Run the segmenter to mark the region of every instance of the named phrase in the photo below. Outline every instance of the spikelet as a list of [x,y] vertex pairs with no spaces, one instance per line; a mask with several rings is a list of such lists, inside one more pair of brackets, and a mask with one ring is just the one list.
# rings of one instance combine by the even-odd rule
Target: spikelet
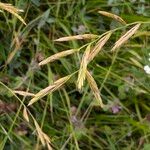
[[99,40],[95,46],[91,51],[88,59],[89,61],[89,62],[94,59],[94,58],[100,51],[105,44],[108,40],[110,37],[112,33],[110,32],[104,36]]
[[90,45],[88,45],[83,55],[82,60],[80,65],[79,74],[78,72],[77,86],[77,87],[80,91],[82,87],[86,76],[87,67],[89,54],[90,54]]
[[102,101],[101,97],[99,93],[99,90],[95,81],[91,74],[89,72],[88,70],[86,73],[87,80],[93,93],[95,97],[98,102],[98,103],[102,109],[104,106],[104,105]]
[[51,146],[50,145],[51,142],[50,139],[42,130],[35,119],[32,117],[34,122],[34,126],[35,125],[38,136],[43,146],[47,145],[48,149],[51,150],[52,150]]
[[110,18],[112,18],[124,25],[126,25],[126,22],[120,17],[114,14],[104,11],[98,11],[98,13],[99,13]]
[[29,122],[29,118],[26,107],[24,107],[23,112],[23,116],[27,122]]
[[141,24],[139,23],[137,24],[128,31],[122,36],[121,36],[117,42],[115,42],[115,44],[111,51],[115,51],[117,49],[122,45],[134,34],[135,34],[136,30],[137,31]]
[[23,12],[23,10],[15,8],[15,7],[10,4],[6,3],[1,3],[0,1],[0,8],[5,10],[17,17],[22,23],[26,25],[25,21],[23,19],[19,14],[18,16],[18,12]]
[[51,85],[50,85],[44,89],[43,89],[36,94],[35,94],[34,98],[31,99],[28,105],[28,106],[33,104],[33,103],[37,101],[41,98],[50,93],[53,92],[59,88],[66,82],[67,82],[72,75],[67,75],[69,76],[66,76],[56,81]]
[[70,55],[76,52],[77,52],[78,49],[70,49],[72,50],[68,50],[57,53],[45,59],[39,63],[39,66],[41,66],[54,61],[66,56]]
[[14,90],[16,91],[12,91],[15,93],[23,96],[35,96],[35,94],[28,92],[24,91],[20,91]]
[[89,34],[84,34],[80,35],[70,36],[60,38],[53,41],[61,42],[65,41],[78,40],[91,39],[99,37],[97,36],[99,35]]

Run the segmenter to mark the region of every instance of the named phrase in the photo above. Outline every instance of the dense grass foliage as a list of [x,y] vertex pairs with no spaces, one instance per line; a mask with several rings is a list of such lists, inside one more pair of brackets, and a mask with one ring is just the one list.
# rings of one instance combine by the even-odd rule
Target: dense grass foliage
[[[44,149],[69,150],[77,150],[81,149],[94,150],[149,150],[150,148],[150,45],[150,0],[48,0],[8,0],[2,2],[11,4],[20,10],[14,9],[15,13],[7,9],[0,7],[2,11],[0,15],[0,114],[0,150],[40,150]],[[110,15],[105,15],[97,11],[105,11],[118,16]],[[63,37],[69,37],[69,40],[63,41],[58,41]],[[45,64],[40,63],[44,60],[49,57]],[[76,37],[71,37],[74,35],[83,35]],[[99,52],[95,53],[96,49]]]

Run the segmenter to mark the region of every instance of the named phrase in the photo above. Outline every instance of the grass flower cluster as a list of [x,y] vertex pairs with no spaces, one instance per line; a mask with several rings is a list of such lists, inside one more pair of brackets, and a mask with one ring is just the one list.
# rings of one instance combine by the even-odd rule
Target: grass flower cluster
[[[150,83],[150,67],[149,63],[150,59],[150,17],[150,5],[148,0],[142,1],[94,0],[59,0],[51,1],[45,0],[41,1],[37,0],[25,1],[24,0],[12,1],[8,0],[7,3],[0,2],[1,15],[0,26],[0,37],[1,41],[0,50],[1,53],[0,58],[0,150],[18,150],[22,149],[29,150],[53,150],[78,150],[83,149],[96,150],[129,150],[133,149],[142,150],[146,150],[150,149]],[[147,60],[144,67],[143,66],[143,59]],[[149,58],[145,58],[149,53]]]

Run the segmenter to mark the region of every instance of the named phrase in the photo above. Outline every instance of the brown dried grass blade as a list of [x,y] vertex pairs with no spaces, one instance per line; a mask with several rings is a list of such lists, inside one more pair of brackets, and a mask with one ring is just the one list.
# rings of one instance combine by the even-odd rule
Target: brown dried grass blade
[[126,22],[120,17],[114,14],[104,11],[98,11],[98,13],[99,13],[110,18],[114,19],[124,25],[126,25]]
[[101,97],[99,93],[99,90],[95,81],[91,74],[89,72],[88,70],[86,73],[87,80],[93,93],[95,97],[98,102],[98,103],[102,109],[104,106],[104,105],[102,101]]
[[69,76],[66,76],[56,81],[51,85],[47,87],[44,89],[43,89],[36,94],[35,94],[34,98],[31,99],[28,105],[28,106],[33,104],[33,103],[37,101],[41,98],[50,93],[53,92],[59,88],[66,82],[67,82],[72,75],[67,75]]
[[11,5],[12,4],[5,3],[1,3],[0,1],[0,8],[5,10],[17,17],[22,23],[26,25],[26,24],[23,18],[19,15],[18,16],[18,12],[23,12],[23,10],[18,9]]
[[95,46],[91,51],[88,59],[90,63],[91,59],[92,61],[93,59],[100,51],[105,44],[108,40],[110,37],[112,33],[110,32],[104,36],[99,40]]
[[35,94],[28,92],[24,91],[20,91],[14,90],[16,91],[12,91],[15,93],[23,96],[35,96]]
[[86,74],[88,62],[88,58],[90,53],[90,47],[91,49],[90,45],[88,45],[83,55],[80,67],[78,75],[77,83],[77,87],[80,91],[82,87],[85,79],[86,78]]
[[29,117],[27,111],[27,110],[24,106],[23,112],[23,116],[28,123],[29,121]]
[[119,39],[115,44],[111,51],[115,51],[117,49],[123,44],[134,34],[135,34],[135,33],[139,28],[141,24],[139,23],[137,24],[128,31],[122,36],[121,35],[121,39],[120,37]]
[[53,41],[61,42],[65,41],[78,40],[91,39],[99,37],[97,36],[99,35],[89,34],[84,34],[80,35],[70,36],[60,38]]
[[54,61],[66,56],[70,55],[76,52],[77,52],[78,49],[70,49],[72,50],[68,50],[57,53],[45,59],[39,63],[39,66],[41,66]]

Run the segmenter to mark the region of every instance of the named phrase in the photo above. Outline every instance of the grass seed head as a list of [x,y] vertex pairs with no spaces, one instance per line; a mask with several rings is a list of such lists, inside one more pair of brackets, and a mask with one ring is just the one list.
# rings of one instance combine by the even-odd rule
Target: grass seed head
[[41,98],[50,93],[55,91],[59,88],[66,82],[68,81],[71,76],[72,75],[67,75],[69,76],[66,76],[56,81],[51,85],[43,89],[33,96],[35,97],[31,99],[28,105],[28,106],[33,104],[33,103],[37,101]]
[[120,17],[114,14],[104,11],[99,11],[97,12],[103,15],[113,19],[119,22],[124,25],[126,25],[126,22]]
[[114,51],[124,44],[134,33],[135,35],[135,33],[139,28],[141,24],[139,23],[137,24],[128,31],[122,36],[120,37],[118,41],[116,41],[114,46],[111,51],[113,52]]
[[[45,136],[45,134],[40,127],[35,119],[32,120],[34,121],[34,125],[35,125],[38,136],[43,146],[45,146],[47,142],[50,143],[50,138],[48,136]],[[45,138],[46,137],[46,138]]]
[[68,50],[57,53],[45,59],[39,63],[39,66],[41,66],[54,61],[66,56],[70,55],[78,51],[76,50],[78,49],[70,49],[72,50]]
[[80,67],[78,75],[77,83],[77,87],[80,91],[83,86],[84,81],[86,76],[87,67],[88,63],[88,59],[90,54],[90,47],[91,49],[90,45],[88,45],[83,55]]
[[84,34],[80,35],[70,36],[60,38],[53,41],[61,42],[66,41],[79,40],[91,39],[99,37],[97,36],[99,35],[89,34]]
[[23,10],[15,8],[15,7],[10,4],[6,3],[1,3],[0,1],[0,8],[5,10],[17,17],[22,23],[26,25],[26,24],[23,18],[19,15],[18,16],[18,12],[23,12]]
[[86,73],[87,80],[93,93],[101,108],[105,107],[104,106],[103,102],[102,101],[101,97],[99,93],[99,90],[95,81],[91,74],[90,74],[88,70]]
[[35,94],[29,92],[23,91],[19,91],[15,90],[14,93],[27,97],[25,96],[35,96]]
[[103,47],[110,37],[112,33],[110,32],[104,36],[97,42],[95,46],[91,51],[89,55],[89,59],[88,57],[89,62],[93,60],[94,58],[100,51]]
[[27,122],[29,122],[29,118],[26,107],[24,107],[23,112],[23,116]]

